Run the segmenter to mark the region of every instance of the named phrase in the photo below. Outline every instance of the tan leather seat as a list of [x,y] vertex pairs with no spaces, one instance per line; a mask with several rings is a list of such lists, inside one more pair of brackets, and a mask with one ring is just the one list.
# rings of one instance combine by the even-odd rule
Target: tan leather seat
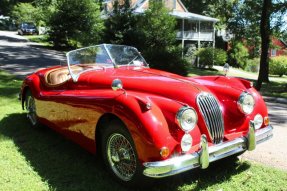
[[49,85],[54,86],[59,85],[69,80],[71,77],[67,68],[62,68],[58,69],[58,68],[54,70],[52,70],[46,74],[46,83]]

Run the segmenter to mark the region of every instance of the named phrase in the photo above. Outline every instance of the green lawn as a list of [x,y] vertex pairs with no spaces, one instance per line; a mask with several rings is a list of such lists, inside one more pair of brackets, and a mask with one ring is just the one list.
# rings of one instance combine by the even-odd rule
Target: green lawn
[[[12,76],[0,71],[0,191],[11,191],[15,190],[20,191],[49,190],[70,191],[72,190],[123,191],[128,189],[114,182],[104,168],[101,160],[88,153],[75,144],[67,140],[46,127],[35,129],[31,128],[17,98],[21,82]],[[160,191],[220,190],[260,190],[287,190],[287,172],[264,166],[246,161],[237,161],[236,163],[225,160],[212,165],[206,170],[196,170],[172,177],[156,180],[156,184],[151,188],[141,190]]]
[[27,35],[25,36],[29,41],[38,43],[47,48],[51,48],[52,47],[52,43],[50,41],[49,43],[48,36],[46,35]]

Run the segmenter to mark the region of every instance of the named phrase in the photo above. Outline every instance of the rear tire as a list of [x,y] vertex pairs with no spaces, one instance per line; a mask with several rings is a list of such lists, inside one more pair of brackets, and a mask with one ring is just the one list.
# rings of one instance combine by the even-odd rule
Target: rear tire
[[31,126],[34,127],[39,127],[40,125],[40,123],[37,116],[36,108],[35,99],[32,94],[30,90],[27,90],[26,94],[25,95],[25,109],[27,112],[27,117],[29,120]]
[[[112,120],[102,129],[101,134],[101,146],[102,156],[107,169],[117,181],[126,186],[133,187],[140,185],[149,185],[151,182],[150,178],[143,175],[143,166],[139,162],[137,153],[134,144],[133,140],[130,134],[123,123],[118,120]],[[143,184],[145,182],[148,184]]]

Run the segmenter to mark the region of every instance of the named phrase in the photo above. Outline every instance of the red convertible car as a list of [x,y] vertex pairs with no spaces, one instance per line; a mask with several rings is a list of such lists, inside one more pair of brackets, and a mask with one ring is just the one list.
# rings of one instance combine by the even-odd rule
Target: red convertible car
[[267,108],[260,94],[253,88],[251,83],[243,79],[221,76],[185,77],[149,68],[147,63],[135,47],[121,45],[102,44],[67,52],[67,65],[43,69],[25,78],[20,95],[23,109],[27,110],[29,120],[34,127],[43,124],[63,134],[90,152],[102,155],[103,160],[111,174],[122,183],[129,185],[134,185],[148,177],[157,178],[169,176],[184,172],[196,168],[207,168],[211,162],[224,158],[241,154],[247,150],[254,150],[256,145],[267,140],[272,137],[272,127],[269,123]]

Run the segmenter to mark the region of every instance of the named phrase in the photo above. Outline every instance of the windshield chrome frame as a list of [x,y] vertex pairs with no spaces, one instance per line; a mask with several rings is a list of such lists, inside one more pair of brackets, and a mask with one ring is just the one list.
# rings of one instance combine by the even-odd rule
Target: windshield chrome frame
[[[124,66],[130,66],[130,64],[122,65],[117,65],[115,62],[115,61],[108,50],[107,45],[112,45],[114,44],[98,44],[100,45],[95,45],[81,48],[70,51],[66,53],[67,64],[68,66],[68,70],[73,81],[73,82],[77,82],[79,77],[81,73],[77,74],[74,74],[72,71],[71,66],[72,66],[69,59],[69,55],[74,52],[85,49],[93,47],[98,47],[103,46],[108,56],[111,60],[113,65],[113,68],[118,68]],[[146,64],[146,66],[142,66],[142,67],[147,68],[149,68],[149,66],[144,58],[142,57],[144,61]],[[140,56],[142,54],[134,47],[132,47],[136,49]],[[114,45],[116,46],[127,46],[125,45]],[[105,68],[110,68],[109,66]]]

